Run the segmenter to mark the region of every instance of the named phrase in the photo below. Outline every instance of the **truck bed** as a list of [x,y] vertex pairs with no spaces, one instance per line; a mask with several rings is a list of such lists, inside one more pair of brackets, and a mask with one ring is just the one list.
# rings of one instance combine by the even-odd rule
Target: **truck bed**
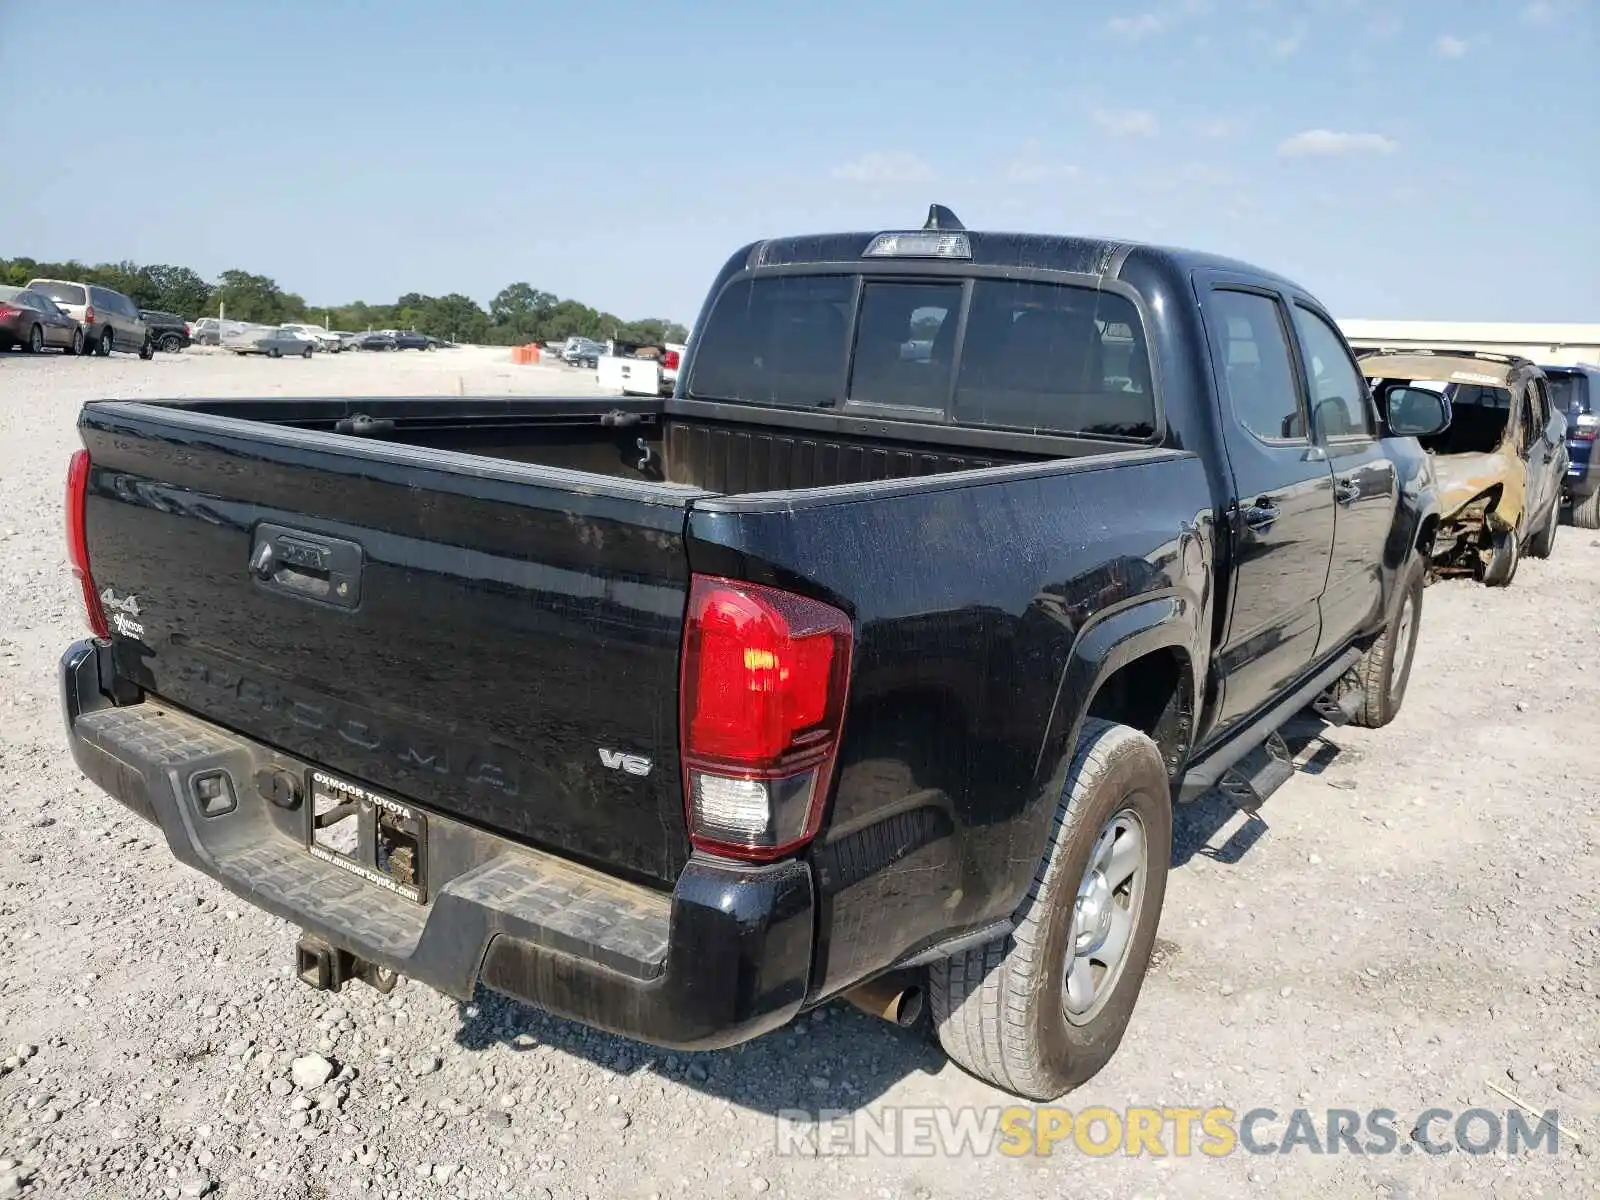
[[652,399],[625,398],[273,400],[174,401],[161,406],[437,450],[444,450],[639,482],[665,483],[702,492],[733,494],[826,487],[939,474],[1110,452],[1127,448],[1112,442],[976,430],[811,413]]

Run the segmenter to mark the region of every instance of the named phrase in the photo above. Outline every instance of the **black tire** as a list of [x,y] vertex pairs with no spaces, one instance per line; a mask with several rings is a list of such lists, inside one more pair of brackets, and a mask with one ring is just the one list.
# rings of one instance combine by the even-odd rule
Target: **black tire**
[[276,359],[281,357],[281,351],[275,347],[268,349],[268,357]]
[[1548,559],[1552,553],[1560,523],[1560,498],[1558,493],[1548,508],[1546,520],[1537,533],[1529,538],[1524,551],[1528,557],[1539,559]]
[[114,336],[112,330],[108,328],[103,330],[95,346],[95,353],[101,357],[109,357],[112,352],[114,341]]
[[153,359],[155,352],[154,344],[147,333],[144,341],[139,350],[139,359],[147,361]]
[[63,353],[68,356],[81,356],[84,352],[84,334],[81,326],[74,328],[72,339],[68,346],[64,348]]
[[164,353],[179,353],[183,348],[182,339],[174,333],[169,333],[162,336],[157,347]]
[[1522,555],[1521,539],[1515,529],[1493,534],[1491,541],[1492,549],[1490,561],[1480,569],[1479,579],[1487,587],[1508,587],[1514,580]]
[[1572,523],[1577,527],[1590,530],[1600,529],[1600,488],[1582,499],[1575,498],[1571,508]]
[[[1393,721],[1402,706],[1414,659],[1417,635],[1420,629],[1424,588],[1424,570],[1418,566],[1396,590],[1395,601],[1383,633],[1362,656],[1355,668],[1365,695],[1363,706],[1352,719],[1353,724],[1368,728],[1379,728]],[[1409,624],[1406,619],[1409,605]]]
[[40,353],[44,347],[44,340],[42,327],[36,323],[31,326],[26,340],[22,343],[24,351],[31,354]]
[[[930,967],[929,990],[934,1025],[943,1050],[965,1070],[1001,1088],[1034,1100],[1051,1100],[1091,1078],[1109,1061],[1124,1035],[1150,961],[1166,883],[1173,838],[1169,779],[1160,751],[1147,735],[1128,727],[1091,717],[1085,721],[1051,830],[1050,843],[1008,937]],[[1096,1000],[1075,1021],[1068,1018],[1066,976],[1073,963],[1092,956],[1073,954],[1074,942],[1094,932],[1075,930],[1080,886],[1089,887],[1091,857],[1115,823],[1133,820],[1144,838],[1143,877],[1120,905],[1112,893],[1099,910],[1108,915],[1101,937],[1114,925],[1112,908],[1127,914],[1127,949],[1092,991]]]
[[312,348],[308,346],[302,352],[301,357],[308,360],[312,358],[313,352]]

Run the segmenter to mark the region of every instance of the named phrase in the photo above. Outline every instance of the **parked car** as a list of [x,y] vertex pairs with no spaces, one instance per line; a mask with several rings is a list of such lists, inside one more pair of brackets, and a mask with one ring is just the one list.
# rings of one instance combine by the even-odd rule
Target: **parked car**
[[1361,357],[1363,371],[1373,386],[1381,411],[1397,390],[1427,389],[1446,398],[1453,412],[1448,430],[1420,442],[1432,461],[1439,485],[1440,526],[1434,542],[1432,569],[1437,574],[1470,573],[1490,587],[1510,585],[1523,554],[1542,559],[1551,553],[1559,526],[1561,488],[1568,464],[1564,415],[1552,407],[1547,379],[1539,367],[1527,359],[1483,352],[1427,348],[1369,352]]
[[345,347],[341,335],[334,333],[319,325],[304,323],[284,323],[281,328],[294,332],[312,341],[316,350],[339,354]]
[[251,328],[247,323],[211,317],[203,317],[194,322],[191,328],[191,337],[194,344],[213,346],[220,346],[224,340],[238,336]]
[[664,343],[660,359],[660,390],[663,395],[673,394],[678,376],[682,356],[686,348],[684,344]]
[[8,349],[19,344],[26,352],[37,353],[49,348],[57,348],[70,355],[82,354],[84,342],[83,328],[79,322],[47,296],[29,289],[0,285],[0,349]]
[[154,310],[140,310],[140,315],[146,326],[155,350],[168,353],[177,353],[191,345],[193,341],[191,325],[182,317],[176,314]]
[[224,343],[238,355],[260,354],[273,358],[288,356],[298,356],[309,359],[314,354],[315,344],[311,339],[292,330],[280,328],[246,334]]
[[1591,530],[1600,528],[1600,459],[1594,452],[1600,424],[1600,365],[1543,366],[1550,393],[1552,409],[1565,416],[1567,428],[1566,446],[1568,463],[1562,486],[1562,501],[1570,506],[1571,519],[1576,526]]
[[392,336],[395,342],[395,348],[401,350],[410,349],[426,351],[434,349],[434,341],[426,335],[416,331],[395,331]]
[[135,353],[146,360],[153,356],[153,346],[136,304],[125,295],[105,287],[81,282],[45,279],[34,279],[27,284],[28,290],[47,296],[83,326],[86,348],[102,356],[108,356],[113,350]]
[[398,348],[396,337],[391,333],[380,331],[374,331],[362,335],[358,335],[354,343],[355,347],[362,350],[379,351],[392,351]]
[[[1084,238],[968,232],[936,206],[925,229],[778,239],[738,249],[713,282],[675,398],[291,399],[88,403],[67,487],[69,539],[93,637],[69,647],[61,665],[67,730],[80,769],[162,832],[176,856],[254,904],[302,926],[295,973],[318,989],[409,975],[463,1000],[480,984],[598,1028],[672,1048],[719,1048],[760,1035],[837,996],[908,1021],[927,994],[940,1043],[966,1069],[1013,1093],[1050,1098],[1094,1075],[1122,1039],[1152,954],[1172,850],[1173,806],[1225,781],[1251,804],[1294,773],[1278,727],[1308,704],[1328,719],[1384,726],[1401,710],[1416,644],[1436,494],[1416,437],[1443,429],[1449,404],[1423,389],[1393,396],[1384,421],[1327,310],[1295,283],[1226,258]],[[933,331],[927,362],[900,356],[911,327]],[[206,504],[160,502],[203,479]]]
[[568,365],[591,369],[597,369],[599,358],[607,353],[606,346],[587,338],[574,338],[568,340],[563,349],[561,357]]

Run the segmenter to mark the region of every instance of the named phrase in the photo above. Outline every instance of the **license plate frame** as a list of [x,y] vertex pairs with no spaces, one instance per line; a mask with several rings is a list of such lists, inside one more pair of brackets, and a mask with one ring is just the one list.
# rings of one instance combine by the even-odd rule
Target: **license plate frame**
[[314,857],[349,872],[390,893],[417,904],[427,904],[427,815],[413,805],[315,768],[308,772],[305,835],[306,850]]

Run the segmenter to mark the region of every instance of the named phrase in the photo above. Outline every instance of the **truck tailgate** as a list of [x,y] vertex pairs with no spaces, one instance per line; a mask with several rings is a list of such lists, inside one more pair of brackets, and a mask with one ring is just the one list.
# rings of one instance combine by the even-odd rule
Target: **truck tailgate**
[[689,569],[683,543],[686,510],[698,489],[592,476],[474,456],[355,439],[155,406],[106,402],[87,406],[79,426],[91,463],[85,519],[94,581],[111,621],[118,673],[164,700],[368,786],[541,847],[645,878],[674,880],[688,855],[677,747],[678,658]]

